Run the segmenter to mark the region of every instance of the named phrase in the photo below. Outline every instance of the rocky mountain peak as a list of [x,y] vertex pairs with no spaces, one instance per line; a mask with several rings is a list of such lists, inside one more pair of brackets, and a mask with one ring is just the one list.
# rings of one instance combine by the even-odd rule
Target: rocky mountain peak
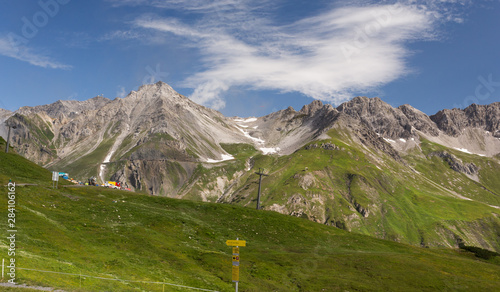
[[134,102],[156,99],[160,98],[162,99],[171,101],[173,103],[181,101],[186,102],[188,99],[178,93],[169,85],[161,81],[153,84],[147,84],[140,86],[137,91],[131,91],[122,101],[129,102]]
[[112,101],[107,98],[100,96],[95,97],[84,101],[72,100],[59,100],[51,104],[32,107],[27,106],[19,108],[16,112],[21,114],[38,113],[42,113],[46,114],[52,118],[58,118],[62,116],[67,116],[80,114],[81,112],[88,111],[92,111],[101,108]]
[[393,139],[413,137],[412,126],[409,120],[401,110],[394,108],[377,97],[373,98],[361,97],[356,97],[348,102],[342,104],[336,109],[340,112],[348,115],[360,121],[377,133],[385,137]]
[[408,104],[398,106],[398,110],[399,110],[406,116],[410,123],[415,129],[431,135],[435,136],[439,135],[439,131],[437,127],[433,121],[424,113]]
[[354,117],[363,117],[363,116],[380,114],[384,112],[389,111],[393,108],[388,104],[384,102],[378,97],[371,98],[358,96],[349,101],[342,104],[336,109],[340,112],[343,112],[350,115]]
[[319,110],[323,107],[323,103],[319,100],[315,100],[306,106],[305,104],[299,112],[301,114],[311,115],[312,114]]
[[468,127],[475,128],[480,128],[490,132],[496,137],[500,137],[500,101],[489,105],[481,105],[473,104],[462,110],[457,108],[451,109],[445,109],[440,111],[434,115],[430,116],[430,119],[436,123],[439,128],[449,135],[455,137],[461,134],[464,129]]
[[461,129],[466,127],[466,119],[465,113],[461,110],[456,108],[451,110],[449,109],[445,109],[438,112],[434,115],[430,116],[431,120],[435,122],[437,126],[447,134],[453,136],[457,136],[461,133]]
[[162,81],[158,81],[158,82],[150,84],[146,84],[142,85],[139,87],[139,91],[142,90],[146,89],[150,89],[152,88],[158,90],[162,91],[161,90],[170,92],[177,93],[171,86],[166,83]]
[[12,112],[8,110],[0,108],[0,117],[3,116],[12,114]]

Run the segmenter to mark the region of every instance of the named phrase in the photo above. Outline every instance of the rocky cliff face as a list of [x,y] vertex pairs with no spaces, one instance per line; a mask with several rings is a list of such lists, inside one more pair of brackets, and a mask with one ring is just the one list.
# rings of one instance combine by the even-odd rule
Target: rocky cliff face
[[7,138],[8,132],[8,128],[5,123],[6,120],[14,114],[14,113],[8,110],[2,109],[0,109],[0,136],[4,137],[4,140],[6,136]]
[[449,135],[456,137],[462,133],[465,128],[479,128],[492,133],[495,138],[500,138],[500,101],[489,105],[481,105],[473,104],[463,110],[457,109],[448,110],[446,109],[438,112],[430,117],[442,131]]
[[427,115],[409,105],[403,105],[397,108],[392,107],[378,98],[357,97],[343,104],[337,108],[339,112],[343,112],[361,122],[374,131],[384,137],[392,139],[397,139],[401,138],[405,139],[414,138],[418,138],[418,134],[415,130],[435,136],[439,133],[437,126]]
[[0,118],[3,119],[4,119],[9,116],[12,115],[12,112],[8,110],[2,109],[0,107]]
[[33,113],[37,113],[44,112],[49,116],[54,118],[58,118],[62,116],[69,117],[74,117],[86,111],[92,111],[101,108],[112,100],[99,96],[98,96],[85,101],[67,100],[59,100],[52,104],[32,107],[22,107],[16,112],[23,115],[28,115],[33,112]]

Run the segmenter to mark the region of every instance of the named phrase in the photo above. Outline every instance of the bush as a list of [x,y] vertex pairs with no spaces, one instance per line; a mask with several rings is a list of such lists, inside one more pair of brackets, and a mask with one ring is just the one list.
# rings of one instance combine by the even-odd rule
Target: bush
[[472,246],[466,246],[462,244],[460,244],[459,247],[461,249],[474,253],[476,257],[483,259],[488,260],[496,256],[500,256],[500,254],[489,250],[478,247]]

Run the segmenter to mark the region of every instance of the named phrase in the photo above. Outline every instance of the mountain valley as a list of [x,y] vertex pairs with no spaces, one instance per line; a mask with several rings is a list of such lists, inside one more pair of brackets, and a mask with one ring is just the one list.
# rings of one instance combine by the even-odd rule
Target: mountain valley
[[261,168],[269,175],[263,178],[261,204],[263,209],[303,218],[349,231],[424,247],[457,247],[460,243],[500,252],[500,103],[485,105],[472,105],[464,109],[443,110],[430,117],[407,104],[395,108],[377,98],[357,97],[337,107],[315,101],[298,111],[290,107],[265,116],[252,118],[226,117],[216,111],[194,103],[163,82],[143,86],[126,97],[110,100],[101,96],[84,101],[59,101],[49,105],[21,108],[15,112],[1,111],[2,126],[1,135],[6,138],[6,124],[12,125],[11,145],[17,153],[51,170],[68,172],[73,178],[83,181],[94,175],[101,182],[109,180],[121,182],[137,192],[155,196],[240,205],[255,209],[259,177],[255,173]]

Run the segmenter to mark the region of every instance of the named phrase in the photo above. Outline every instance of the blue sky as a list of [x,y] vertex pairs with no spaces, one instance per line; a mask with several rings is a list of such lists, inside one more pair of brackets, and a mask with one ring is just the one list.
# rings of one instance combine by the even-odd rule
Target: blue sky
[[85,100],[101,94],[108,98],[123,97],[143,84],[162,80],[197,102],[219,110],[227,116],[260,116],[290,106],[298,109],[316,99],[337,105],[355,96],[379,97],[394,106],[410,104],[430,115],[443,108],[464,107],[472,103],[487,104],[500,101],[500,1],[441,0],[363,1],[205,0],[111,0],[95,1],[62,0],[18,1],[0,0],[0,107],[12,111],[26,105],[32,106],[51,103],[60,100]]

